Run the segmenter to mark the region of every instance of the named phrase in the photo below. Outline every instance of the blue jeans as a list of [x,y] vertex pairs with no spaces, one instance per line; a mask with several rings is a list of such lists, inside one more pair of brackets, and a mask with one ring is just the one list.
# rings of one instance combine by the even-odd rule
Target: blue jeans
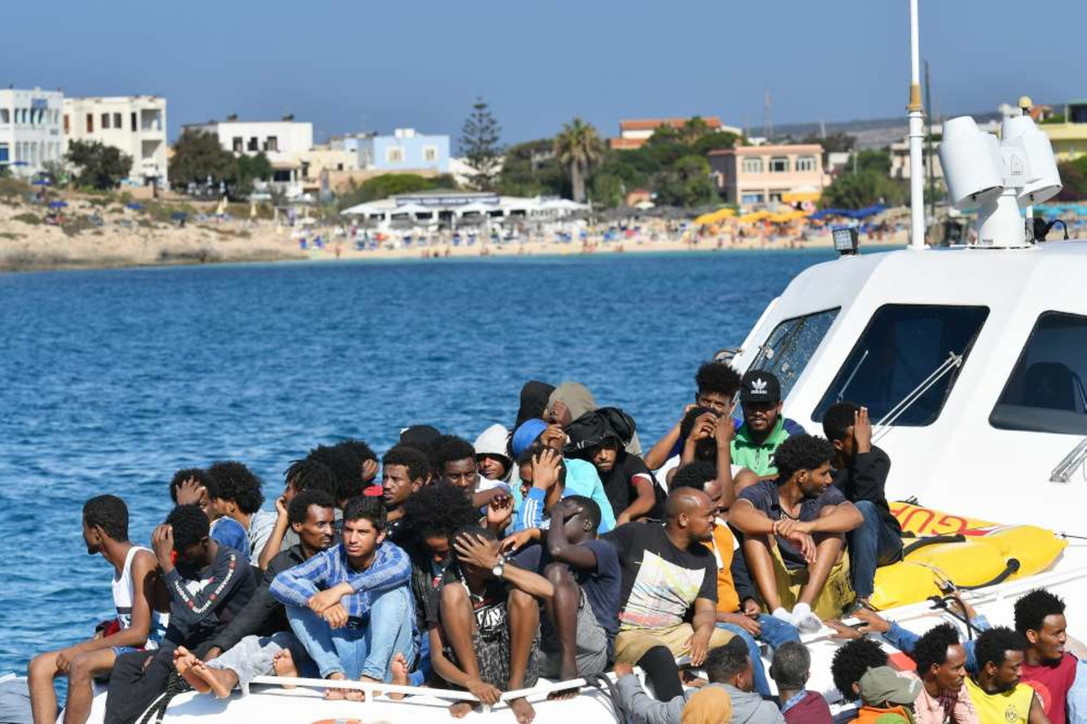
[[332,629],[326,621],[306,607],[285,606],[292,630],[318,668],[321,677],[326,678],[339,672],[351,680],[363,676],[386,682],[391,681],[390,661],[395,653],[403,653],[410,666],[414,658],[415,646],[413,634],[414,602],[410,589],[405,585],[388,591],[372,594],[369,618],[360,625],[336,629]]
[[428,631],[423,631],[421,635],[419,647],[419,654],[415,669],[409,675],[410,685],[420,687],[424,686],[431,675],[432,671],[432,666],[430,656],[430,643]]
[[862,513],[864,520],[861,526],[846,534],[847,543],[850,557],[851,579],[852,585],[857,596],[863,598],[870,598],[874,591],[874,577],[878,566],[887,565],[895,562],[901,558],[902,544],[900,536],[886,525],[882,519],[879,508],[871,501],[858,501],[853,504]]
[[[717,622],[717,627],[731,632],[741,637],[747,645],[748,651],[753,664],[754,683],[756,691],[765,698],[772,695],[756,638],[736,624]],[[795,626],[770,615],[760,614],[757,620],[761,628],[761,632],[758,639],[766,643],[772,650],[789,641],[800,641],[799,633]]]

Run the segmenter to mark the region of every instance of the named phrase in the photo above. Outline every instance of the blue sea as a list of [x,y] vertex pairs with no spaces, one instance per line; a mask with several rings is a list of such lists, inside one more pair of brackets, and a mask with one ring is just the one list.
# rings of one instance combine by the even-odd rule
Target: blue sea
[[100,557],[88,557],[81,536],[81,504],[91,496],[113,492],[129,502],[132,540],[145,543],[171,507],[167,485],[175,470],[235,458],[251,466],[264,480],[267,509],[283,487],[282,470],[317,444],[361,436],[381,454],[409,424],[427,423],[471,439],[493,422],[512,424],[524,380],[580,381],[589,386],[600,404],[620,406],[634,415],[646,445],[665,432],[692,398],[694,369],[721,347],[739,345],[766,305],[801,269],[833,258],[833,252],[812,250],[664,256],[646,255],[363,263],[357,262],[287,263],[39,273],[0,276],[0,647],[0,671],[23,671],[33,653],[69,645],[90,635],[96,622],[111,615],[110,568]]

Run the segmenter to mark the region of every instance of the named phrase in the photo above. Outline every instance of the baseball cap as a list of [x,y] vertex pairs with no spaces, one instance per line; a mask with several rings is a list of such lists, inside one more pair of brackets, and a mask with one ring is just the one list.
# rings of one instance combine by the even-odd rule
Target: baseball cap
[[903,677],[891,668],[886,666],[870,668],[861,678],[859,682],[859,692],[862,699],[868,705],[878,706],[887,703],[898,705],[909,705],[914,703],[920,694],[922,683],[917,679]]
[[781,398],[780,383],[776,376],[768,372],[757,370],[750,370],[744,374],[741,382],[740,399],[742,403],[753,402],[779,402]]

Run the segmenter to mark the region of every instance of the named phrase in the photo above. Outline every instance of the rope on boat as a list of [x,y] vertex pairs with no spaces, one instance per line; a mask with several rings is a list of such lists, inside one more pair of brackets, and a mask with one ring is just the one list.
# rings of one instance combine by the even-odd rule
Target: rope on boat
[[139,721],[139,724],[149,724],[153,717],[155,724],[161,724],[167,708],[174,697],[188,688],[179,674],[175,671],[170,674],[165,692],[151,704]]

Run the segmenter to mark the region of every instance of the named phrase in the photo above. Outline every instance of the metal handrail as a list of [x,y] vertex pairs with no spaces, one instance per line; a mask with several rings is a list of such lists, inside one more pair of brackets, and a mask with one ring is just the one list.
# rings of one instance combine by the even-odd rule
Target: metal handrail
[[1082,466],[1087,458],[1087,437],[1084,437],[1058,464],[1051,472],[1050,482],[1059,483],[1068,483],[1076,470]]
[[948,358],[940,365],[925,379],[880,419],[874,426],[876,430],[873,436],[873,442],[877,441],[887,434],[892,428],[894,424],[907,410],[952,369],[961,366],[964,356],[950,352]]
[[[334,680],[317,678],[266,676],[257,676],[252,679],[252,683],[282,687],[287,686],[327,689],[357,690],[365,693],[369,702],[375,694],[391,693],[420,696],[429,696],[433,698],[477,702],[477,698],[469,691],[388,684],[380,682],[366,682],[354,680]],[[589,685],[583,677],[559,682],[552,682],[502,693],[499,702],[583,687]],[[403,701],[395,699],[388,699],[392,702]]]

